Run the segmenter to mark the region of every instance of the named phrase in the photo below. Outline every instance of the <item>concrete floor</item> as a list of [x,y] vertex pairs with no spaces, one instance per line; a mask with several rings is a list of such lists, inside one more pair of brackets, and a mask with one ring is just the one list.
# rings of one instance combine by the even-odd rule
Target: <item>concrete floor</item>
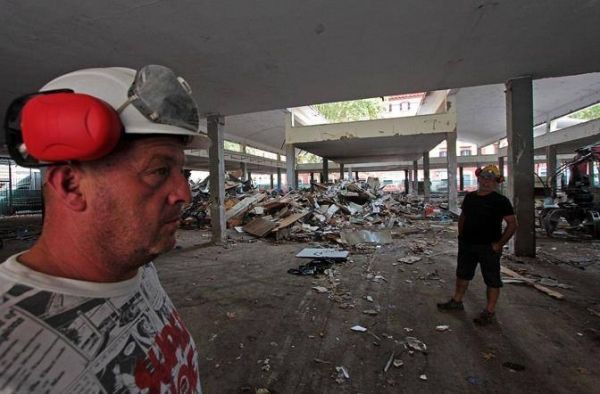
[[[287,270],[305,262],[293,256],[307,245],[287,242],[278,244],[235,233],[227,246],[207,246],[208,231],[179,231],[178,248],[163,256],[156,262],[162,282],[196,341],[200,355],[200,372],[205,393],[254,393],[257,388],[267,388],[272,393],[526,392],[597,392],[600,380],[597,370],[600,345],[600,319],[585,309],[600,302],[598,286],[600,275],[600,242],[540,238],[541,253],[565,260],[587,259],[594,262],[583,270],[568,264],[554,264],[541,260],[522,263],[507,262],[506,266],[557,279],[574,287],[570,289],[558,289],[566,298],[558,301],[530,287],[508,284],[504,286],[497,314],[497,324],[487,327],[474,326],[472,319],[484,305],[485,289],[479,271],[467,295],[464,313],[439,313],[434,303],[448,299],[453,287],[456,252],[455,225],[447,228],[422,223],[425,233],[394,237],[394,243],[377,249],[371,254],[352,254],[348,263],[336,265],[336,292],[320,294],[310,288],[316,285],[332,288],[328,278],[301,277],[288,274]],[[397,263],[397,258],[405,256],[409,247],[420,243],[433,254],[412,265]],[[406,336],[416,337],[427,344],[428,355],[416,352],[410,356],[402,344]],[[32,242],[8,239],[0,251],[1,258],[26,247]],[[382,371],[393,351],[405,366]],[[351,377],[338,384],[336,366],[344,366]],[[515,373],[503,365],[506,361],[523,365],[526,369]],[[366,333],[353,332],[349,328],[358,324],[368,328]],[[369,274],[384,276],[386,280],[378,283],[368,279]],[[450,325],[450,331],[437,332],[436,325]],[[380,309],[376,316],[364,314],[366,309]],[[427,275],[436,272],[441,280],[427,279]],[[373,304],[364,299],[367,294],[373,298]],[[424,372],[428,381],[418,379]]]
[[[544,262],[506,264],[514,269],[526,268],[528,272],[553,277],[575,288],[559,290],[567,297],[560,302],[528,286],[505,284],[497,314],[497,324],[489,327],[476,327],[471,320],[484,306],[484,284],[478,273],[467,295],[464,313],[439,313],[434,303],[447,299],[453,286],[456,253],[455,226],[449,231],[438,229],[395,239],[394,244],[381,247],[372,255],[351,255],[351,262],[337,266],[335,276],[338,280],[334,300],[311,289],[314,285],[329,286],[329,280],[290,275],[286,271],[303,262],[293,256],[307,245],[294,243],[278,244],[235,234],[238,239],[224,247],[200,247],[209,234],[196,231],[182,231],[179,235],[180,248],[161,258],[157,263],[162,281],[192,333],[200,350],[200,367],[204,389],[208,393],[254,392],[255,388],[267,388],[273,393],[521,392],[594,392],[600,381],[596,370],[600,346],[600,320],[585,309],[600,301],[597,284],[600,278],[600,264],[591,265],[584,271],[569,265]],[[540,240],[542,251],[589,256],[600,255],[600,243],[593,241]],[[409,266],[395,261],[406,254],[407,247],[423,240],[430,242],[424,247],[435,255]],[[428,345],[428,355],[405,352],[402,343],[406,336],[414,336]],[[399,354],[405,366],[382,371],[392,352]],[[336,366],[345,366],[350,376],[349,380],[337,384]],[[507,361],[526,366],[524,371],[514,372],[501,365]],[[367,278],[368,273],[383,275],[387,280],[377,284]],[[367,327],[369,332],[359,334],[349,329],[357,324]],[[425,280],[426,275],[436,271],[442,280]],[[365,315],[363,310],[381,308],[376,316]],[[450,325],[450,331],[437,332],[436,325]],[[364,300],[366,294],[374,298],[374,304]],[[427,375],[428,381],[418,379],[422,373]]]

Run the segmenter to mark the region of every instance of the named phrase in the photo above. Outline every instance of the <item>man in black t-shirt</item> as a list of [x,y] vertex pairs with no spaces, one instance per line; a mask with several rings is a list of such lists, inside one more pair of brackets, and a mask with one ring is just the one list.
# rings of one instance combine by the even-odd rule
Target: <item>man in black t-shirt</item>
[[[489,165],[476,171],[479,186],[477,191],[469,193],[464,198],[458,224],[459,234],[459,243],[456,274],[457,278],[454,295],[448,302],[436,304],[440,310],[464,310],[462,300],[470,282],[473,278],[478,262],[481,266],[481,270],[487,289],[487,306],[474,321],[479,324],[487,324],[493,321],[496,305],[502,285],[500,274],[500,259],[503,247],[516,231],[517,223],[513,208],[510,202],[507,198],[496,191],[496,186],[504,180],[497,166]],[[502,221],[506,222],[506,227],[502,233]]]

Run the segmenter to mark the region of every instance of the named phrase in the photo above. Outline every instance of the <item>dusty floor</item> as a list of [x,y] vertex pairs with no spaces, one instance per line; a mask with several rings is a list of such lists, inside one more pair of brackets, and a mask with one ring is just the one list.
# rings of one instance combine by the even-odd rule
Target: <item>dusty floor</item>
[[[318,278],[289,275],[287,270],[305,262],[293,256],[307,245],[285,242],[280,244],[235,234],[226,246],[206,246],[209,234],[203,231],[179,231],[179,247],[156,261],[161,279],[198,345],[203,386],[206,393],[254,393],[256,388],[267,388],[272,393],[520,392],[596,392],[599,385],[600,318],[586,309],[600,304],[600,241],[581,242],[566,238],[537,240],[543,259],[521,262],[507,260],[505,264],[513,269],[556,279],[573,287],[569,289],[557,288],[566,298],[560,302],[526,285],[506,284],[502,292],[495,326],[476,327],[471,320],[484,305],[485,287],[478,272],[468,292],[464,312],[438,313],[435,303],[448,299],[453,287],[456,252],[455,226],[427,226],[423,233],[395,237],[393,244],[383,246],[368,254],[352,254],[349,262],[336,265],[333,283],[325,276]],[[432,254],[411,265],[396,262],[410,250],[420,246]],[[417,338],[427,344],[427,354],[416,352],[409,354],[403,344],[407,335]],[[7,239],[1,251],[3,257],[27,246],[32,240]],[[392,353],[405,364],[382,371]],[[525,367],[517,373],[502,365],[508,361]],[[347,369],[349,379],[338,378],[337,366]],[[369,331],[362,333],[349,330],[354,325],[365,326]],[[312,286],[329,287],[328,293],[317,293]],[[444,332],[435,331],[437,325],[448,325],[450,329]],[[375,316],[362,313],[370,309],[379,310]],[[419,380],[424,373],[428,381]],[[372,296],[372,304],[364,298]]]

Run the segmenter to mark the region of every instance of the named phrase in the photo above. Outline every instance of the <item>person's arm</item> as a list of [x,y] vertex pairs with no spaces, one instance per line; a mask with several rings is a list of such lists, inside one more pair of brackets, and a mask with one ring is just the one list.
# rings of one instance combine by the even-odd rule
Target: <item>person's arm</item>
[[502,251],[502,247],[508,242],[515,232],[518,226],[516,217],[513,213],[513,215],[508,215],[503,218],[507,225],[500,239],[496,242],[492,243],[492,247],[494,251],[498,253]]
[[465,217],[464,215],[464,211],[461,211],[458,221],[458,233],[459,237],[462,237],[463,233]]

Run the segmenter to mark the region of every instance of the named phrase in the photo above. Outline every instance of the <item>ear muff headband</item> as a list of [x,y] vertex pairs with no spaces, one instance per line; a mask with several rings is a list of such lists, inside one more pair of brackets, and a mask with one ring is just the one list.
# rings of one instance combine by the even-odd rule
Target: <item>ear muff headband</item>
[[5,122],[6,140],[11,155],[18,164],[26,166],[38,166],[43,162],[50,163],[74,161],[85,161],[97,159],[111,152],[118,142],[123,130],[123,126],[116,111],[104,101],[92,96],[63,90],[64,91],[42,92],[16,99],[9,108]]

